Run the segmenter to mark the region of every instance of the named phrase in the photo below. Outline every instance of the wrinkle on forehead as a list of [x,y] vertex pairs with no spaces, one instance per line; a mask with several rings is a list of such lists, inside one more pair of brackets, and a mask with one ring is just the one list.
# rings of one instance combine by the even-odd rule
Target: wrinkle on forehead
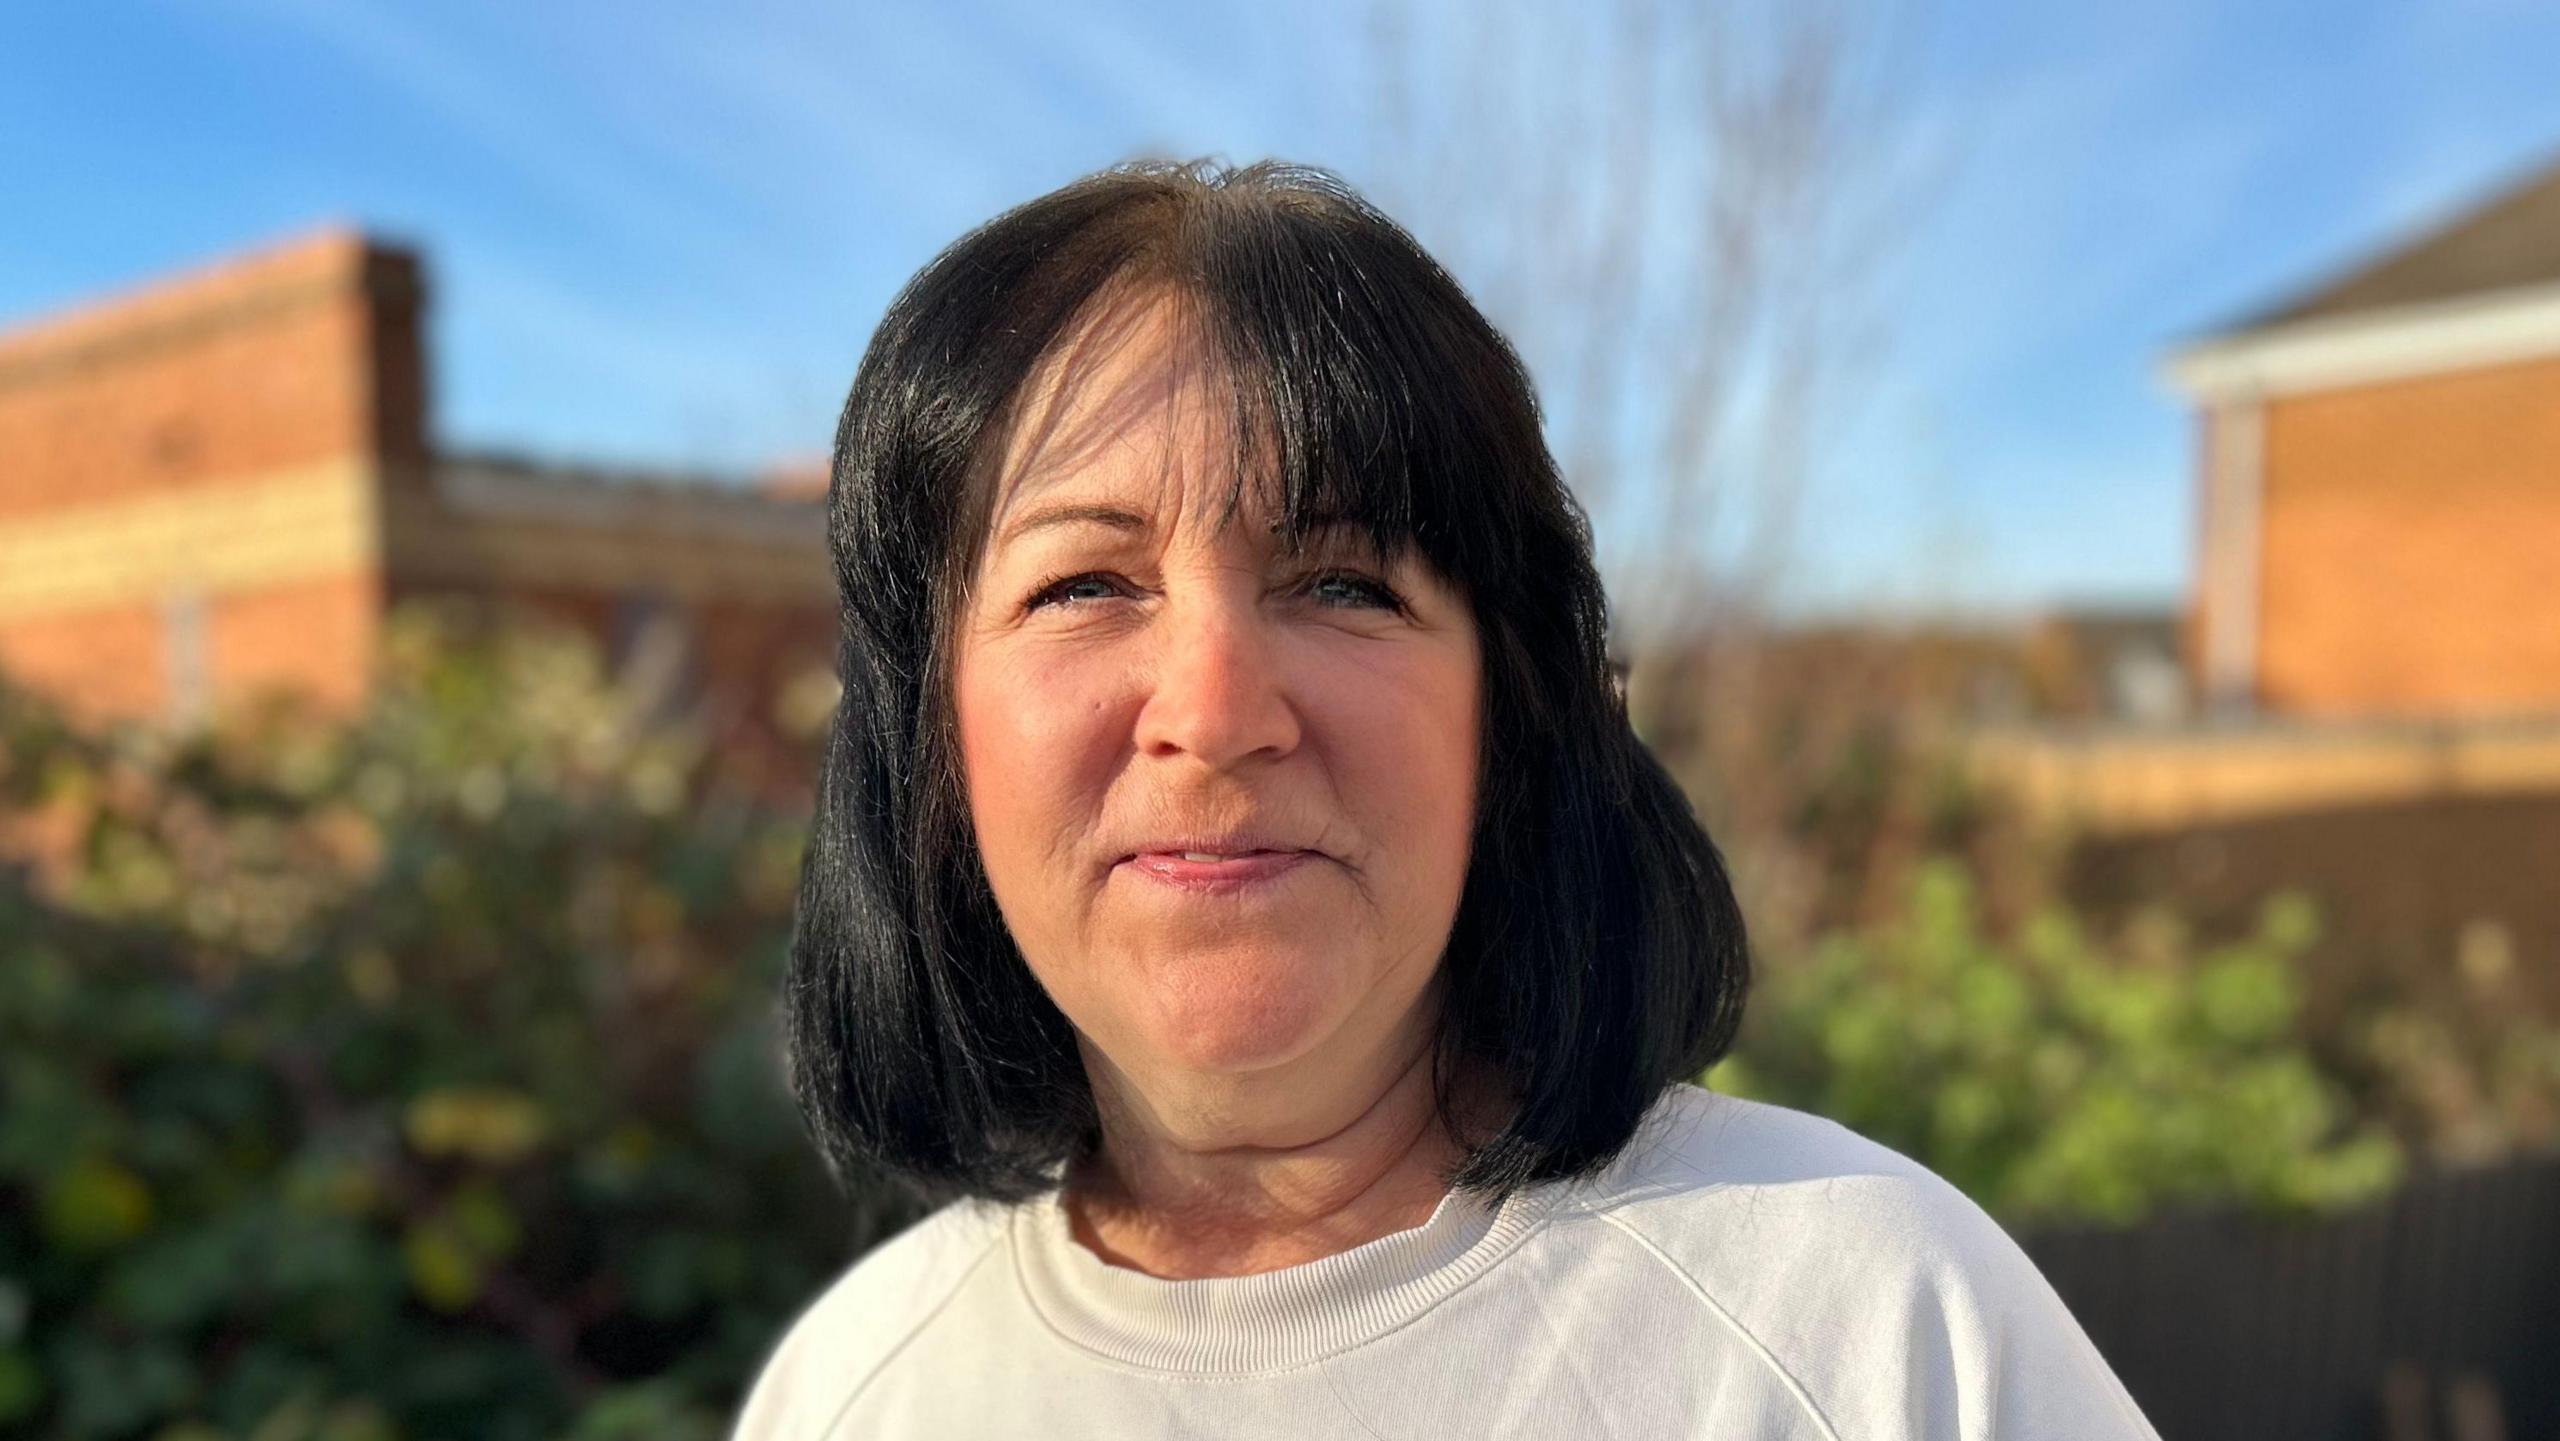
[[1186,468],[1203,464],[1224,472],[1227,483],[1219,523],[1222,528],[1242,502],[1244,486],[1232,469],[1234,425],[1229,372],[1194,310],[1175,286],[1117,286],[1101,295],[1027,379],[995,473],[996,499],[986,534],[1001,538],[1009,518],[1023,503],[1102,466],[1115,469],[1114,496],[1135,498],[1124,486],[1145,482],[1150,464],[1158,495],[1178,499],[1186,493]]

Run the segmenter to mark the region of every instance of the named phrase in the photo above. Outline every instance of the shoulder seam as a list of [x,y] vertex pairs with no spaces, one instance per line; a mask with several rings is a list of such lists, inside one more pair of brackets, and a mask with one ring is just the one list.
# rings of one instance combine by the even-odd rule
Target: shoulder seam
[[1628,1236],[1680,1281],[1711,1314],[1730,1330],[1783,1384],[1828,1441],[1840,1441],[1839,1433],[1802,1385],[1749,1329],[1711,1296],[1696,1278],[1646,1235],[1612,1211],[1591,1211],[1597,1218]]
[[835,1436],[855,1404],[873,1383],[889,1369],[899,1355],[939,1318],[962,1291],[969,1279],[1010,1235],[1010,1225],[997,1227],[975,1256],[959,1271],[932,1306],[912,1324],[891,1348],[855,1382],[816,1434],[819,1441]]

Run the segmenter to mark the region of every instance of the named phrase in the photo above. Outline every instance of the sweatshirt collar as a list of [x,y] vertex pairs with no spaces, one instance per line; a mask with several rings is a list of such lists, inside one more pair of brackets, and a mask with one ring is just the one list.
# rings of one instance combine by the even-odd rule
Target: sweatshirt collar
[[1412,1320],[1486,1271],[1522,1241],[1549,1209],[1555,1186],[1522,1186],[1497,1208],[1453,1189],[1422,1224],[1313,1261],[1248,1276],[1170,1280],[1106,1263],[1076,1240],[1059,1189],[1014,1209],[1008,1243],[1022,1291],[1041,1320],[1068,1342],[1102,1356],[1144,1369],[1204,1375],[1231,1375],[1285,1369],[1311,1363],[1375,1339]]

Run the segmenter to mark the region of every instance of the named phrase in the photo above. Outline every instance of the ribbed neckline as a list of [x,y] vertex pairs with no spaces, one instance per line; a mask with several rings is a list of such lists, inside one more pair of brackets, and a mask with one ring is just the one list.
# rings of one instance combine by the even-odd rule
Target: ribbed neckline
[[1553,1203],[1554,1185],[1521,1187],[1496,1209],[1465,1193],[1450,1191],[1422,1224],[1310,1262],[1249,1276],[1170,1280],[1107,1264],[1076,1240],[1059,1190],[1014,1209],[1008,1242],[1022,1290],[1041,1319],[1068,1342],[1117,1361],[1149,1369],[1208,1375],[1262,1372],[1303,1365],[1382,1336],[1415,1318],[1499,1261],[1531,1231]]

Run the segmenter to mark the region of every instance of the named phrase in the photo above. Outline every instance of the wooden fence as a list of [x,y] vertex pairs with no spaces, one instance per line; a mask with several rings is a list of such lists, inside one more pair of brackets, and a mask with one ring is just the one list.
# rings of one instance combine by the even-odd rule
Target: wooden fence
[[2424,1174],[2374,1206],[2332,1218],[2293,1222],[2229,1213],[2178,1213],[2128,1231],[2023,1229],[2018,1236],[2167,1441],[2511,1441],[2560,1436],[2560,1153],[2489,1168]]
[[2040,725],[1982,728],[1968,738],[1966,755],[1975,776],[2011,794],[2035,814],[2067,820],[2085,835],[2154,832],[2217,822],[2343,807],[2560,791],[2560,715],[2529,715],[2461,720],[2302,721],[2269,719],[2165,728]]

